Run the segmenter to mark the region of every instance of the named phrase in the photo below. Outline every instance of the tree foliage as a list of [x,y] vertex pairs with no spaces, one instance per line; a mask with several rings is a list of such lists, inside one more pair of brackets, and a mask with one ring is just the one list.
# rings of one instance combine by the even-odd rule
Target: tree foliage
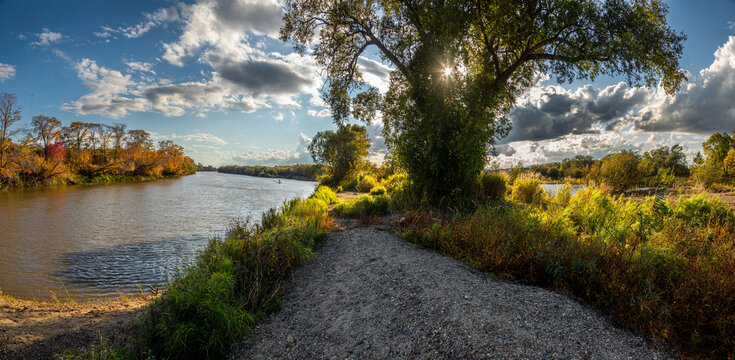
[[7,93],[1,93],[0,96],[0,170],[4,168],[7,163],[5,153],[11,142],[10,138],[20,131],[11,128],[15,124],[21,120],[20,112],[21,108],[15,95]]
[[[296,50],[303,53],[313,43],[313,55],[324,68],[328,80],[324,92],[338,124],[350,115],[370,119],[373,110],[382,109],[386,142],[398,161],[408,172],[416,189],[428,200],[435,204],[448,197],[469,194],[496,139],[505,136],[510,126],[505,116],[514,105],[517,96],[532,85],[537,74],[549,73],[564,81],[607,75],[625,75],[633,85],[655,85],[658,79],[668,92],[675,92],[684,76],[678,67],[684,36],[676,33],[666,23],[667,6],[657,0],[582,0],[502,0],[392,1],[291,0],[286,3],[287,11],[280,38],[294,41]],[[367,91],[358,64],[360,56],[370,47],[374,47],[383,59],[397,69],[391,75],[391,88],[383,98],[376,96],[373,89]],[[357,103],[365,104],[369,101],[380,101],[380,106],[353,106]]]
[[19,131],[9,125],[21,121],[19,114],[15,121],[6,121],[6,137],[2,142],[2,160],[0,170],[0,188],[30,186],[38,184],[50,184],[106,181],[112,181],[117,178],[135,177],[154,178],[165,176],[175,176],[193,173],[197,170],[192,159],[184,155],[183,148],[170,141],[161,141],[157,150],[150,141],[150,135],[142,130],[125,131],[125,126],[118,124],[111,126],[93,123],[73,122],[68,126],[63,126],[58,119],[41,115],[34,116],[26,140],[15,142],[8,136]]
[[599,171],[599,178],[605,184],[610,186],[616,191],[622,191],[630,188],[639,183],[642,175],[639,169],[640,157],[632,151],[624,151],[618,153],[609,155],[601,159],[601,165]]
[[710,162],[713,164],[722,164],[730,149],[735,148],[735,140],[728,133],[723,132],[721,133],[713,133],[702,145],[706,161]]
[[363,162],[368,153],[370,144],[365,127],[354,124],[340,125],[337,131],[327,131],[317,132],[308,148],[315,163],[329,166],[332,178],[332,183],[337,184],[343,180],[350,170],[358,166],[360,162]]

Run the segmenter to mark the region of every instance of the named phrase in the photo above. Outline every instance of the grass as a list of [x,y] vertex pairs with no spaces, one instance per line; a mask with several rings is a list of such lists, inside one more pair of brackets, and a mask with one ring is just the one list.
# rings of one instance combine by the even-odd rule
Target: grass
[[720,358],[735,357],[735,216],[732,210],[718,199],[703,195],[669,201],[651,197],[641,202],[613,196],[598,189],[582,190],[573,196],[566,187],[556,197],[530,203],[498,203],[480,208],[473,213],[451,217],[424,212],[408,212],[402,232],[405,238],[414,243],[462,260],[479,269],[531,284],[559,289],[581,299],[611,314],[621,325],[646,331],[659,339],[671,341],[687,355]]
[[390,213],[391,201],[388,196],[381,195],[374,197],[370,195],[360,195],[352,199],[337,204],[335,211],[342,216],[352,218],[359,218],[367,216],[378,216]]

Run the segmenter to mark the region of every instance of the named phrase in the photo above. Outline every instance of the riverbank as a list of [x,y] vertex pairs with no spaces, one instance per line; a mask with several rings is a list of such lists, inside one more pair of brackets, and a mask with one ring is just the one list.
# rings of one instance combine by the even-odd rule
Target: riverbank
[[64,186],[87,185],[105,185],[131,183],[139,183],[150,182],[160,180],[181,178],[181,177],[195,174],[196,172],[174,175],[145,176],[123,175],[107,175],[94,177],[76,176],[58,180],[52,183],[45,184],[43,183],[29,183],[17,184],[13,186],[4,186],[0,183],[0,191],[7,191],[11,190],[44,187],[57,187]]
[[54,354],[71,349],[82,350],[101,342],[121,346],[130,341],[132,327],[135,321],[149,301],[141,297],[131,297],[102,302],[42,301],[21,300],[0,294],[0,359],[42,359],[51,358]]

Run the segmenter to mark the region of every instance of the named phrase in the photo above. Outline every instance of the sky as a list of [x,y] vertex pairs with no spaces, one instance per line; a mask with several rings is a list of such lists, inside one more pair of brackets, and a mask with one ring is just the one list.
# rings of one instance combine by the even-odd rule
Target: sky
[[[185,147],[185,153],[203,164],[276,165],[312,162],[306,148],[316,132],[335,128],[327,105],[321,100],[319,92],[323,84],[320,68],[311,57],[295,54],[291,46],[277,39],[284,8],[280,0],[236,0],[54,1],[0,0],[0,91],[17,95],[26,126],[34,115],[56,116],[65,126],[74,121],[126,124],[128,128],[149,130],[155,140],[170,139]],[[518,100],[516,108],[508,115],[514,126],[507,138],[498,140],[496,163],[502,167],[553,162],[582,153],[597,158],[626,148],[642,152],[661,146],[683,144],[690,160],[710,133],[735,131],[735,0],[669,0],[668,23],[687,36],[680,65],[688,74],[688,79],[673,97],[656,88],[630,88],[622,78],[602,77],[595,80],[560,84],[546,76]],[[370,51],[358,61],[367,82],[386,92],[390,68]],[[386,152],[379,125],[370,126],[371,160],[379,161]]]

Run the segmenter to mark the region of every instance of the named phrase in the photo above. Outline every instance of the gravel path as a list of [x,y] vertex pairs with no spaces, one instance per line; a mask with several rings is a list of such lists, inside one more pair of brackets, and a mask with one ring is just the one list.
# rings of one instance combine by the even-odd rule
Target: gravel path
[[539,288],[514,284],[489,278],[457,261],[428,250],[419,249],[390,233],[371,226],[331,233],[322,248],[317,250],[315,259],[297,270],[291,282],[281,310],[271,315],[256,328],[253,339],[233,346],[230,358],[343,359],[395,358],[622,359],[661,359],[672,357],[666,351],[658,350],[641,338],[611,325],[593,311],[565,296]]

